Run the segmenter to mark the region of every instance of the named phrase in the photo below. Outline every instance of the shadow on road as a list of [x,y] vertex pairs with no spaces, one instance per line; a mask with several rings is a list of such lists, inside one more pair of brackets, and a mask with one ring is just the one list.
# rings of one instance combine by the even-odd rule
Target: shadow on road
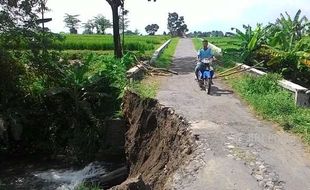
[[194,57],[180,57],[182,58],[177,58],[173,60],[173,63],[170,68],[172,68],[170,69],[179,73],[177,74],[186,75],[184,74],[194,73],[194,69],[196,65],[196,58]]
[[221,89],[215,86],[211,86],[211,91],[210,95],[214,96],[218,96],[225,95],[233,94],[233,91],[224,89]]

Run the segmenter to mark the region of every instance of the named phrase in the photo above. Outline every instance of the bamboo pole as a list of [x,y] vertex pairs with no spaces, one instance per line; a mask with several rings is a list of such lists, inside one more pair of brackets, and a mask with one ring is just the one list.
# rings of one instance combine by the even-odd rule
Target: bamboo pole
[[219,75],[221,75],[230,71],[237,69],[237,68],[242,66],[238,65],[234,67],[226,70],[218,74]]

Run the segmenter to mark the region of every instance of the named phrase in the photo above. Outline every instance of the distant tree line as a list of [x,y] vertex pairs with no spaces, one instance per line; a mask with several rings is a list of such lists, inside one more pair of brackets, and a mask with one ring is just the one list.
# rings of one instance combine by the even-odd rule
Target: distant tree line
[[226,37],[230,36],[234,36],[235,34],[236,33],[229,32],[225,32],[225,33],[221,31],[214,30],[214,31],[205,32],[197,31],[192,32],[188,34],[189,36],[194,37],[222,37],[226,36]]
[[[81,23],[81,20],[77,17],[81,16],[77,14],[75,15],[68,14],[66,13],[64,17],[64,21],[65,25],[69,30],[70,34],[76,34],[78,33],[78,29],[82,26],[83,30],[83,34],[105,34],[107,29],[111,28],[114,26],[113,25],[109,19],[108,19],[104,16],[100,14],[99,14],[91,19],[84,23]],[[125,15],[121,14],[119,16],[119,27],[120,33],[123,33],[123,29],[125,34],[130,34],[137,35],[139,34],[138,30],[132,31],[127,29],[129,25],[129,21],[127,17],[126,16],[128,12],[127,10]]]

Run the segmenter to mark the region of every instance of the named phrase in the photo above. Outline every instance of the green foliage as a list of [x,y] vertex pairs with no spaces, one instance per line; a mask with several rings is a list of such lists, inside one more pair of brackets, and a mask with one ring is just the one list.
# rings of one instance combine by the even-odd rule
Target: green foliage
[[306,16],[304,16],[300,18],[301,10],[298,10],[293,19],[291,17],[286,11],[285,13],[287,17],[287,19],[281,12],[280,17],[280,19],[279,17],[273,25],[273,23],[269,24],[268,29],[268,44],[274,47],[276,47],[280,46],[280,50],[281,49],[285,51],[289,51],[291,49],[295,42],[299,41],[306,33],[307,28],[310,28],[310,24]]
[[274,47],[267,45],[262,46],[266,49],[260,49],[260,54],[264,54],[263,50],[268,56],[266,60],[266,66],[270,68],[271,71],[280,73],[284,78],[293,80],[293,82],[296,82],[302,85],[309,86],[310,80],[310,67],[305,64],[305,60],[310,60],[310,46],[309,44],[310,40],[304,38],[290,45],[290,48],[281,49],[281,46],[276,46]]
[[292,94],[291,94],[278,86],[276,82],[280,79],[280,75],[269,74],[258,78],[251,76],[246,75],[241,77],[229,80],[229,81],[242,97],[249,102],[254,109],[265,118],[275,121],[279,123],[286,129],[291,129],[296,132],[301,134],[308,143],[310,143],[310,137],[309,133],[310,127],[310,110],[305,108],[300,108],[294,105]]
[[[62,152],[65,154],[73,155],[77,158],[76,162],[84,162],[93,159],[93,156],[103,147],[105,126],[103,122],[105,118],[111,117],[120,111],[121,98],[126,82],[126,78],[125,74],[126,68],[130,66],[132,60],[129,56],[125,56],[123,60],[117,60],[110,56],[98,56],[94,54],[90,54],[80,62],[66,64],[62,63],[61,71],[63,74],[63,78],[58,78],[49,89],[44,89],[44,97],[39,106],[46,108],[41,110],[40,116],[37,116],[38,120],[45,118],[45,122],[41,122],[42,126],[39,131],[42,135],[38,138],[34,139],[30,138],[28,140],[34,142],[33,150],[39,150],[44,149],[50,152]],[[32,128],[29,128],[25,134],[26,137],[34,133]]]
[[1,88],[1,92],[17,87],[15,85],[18,81],[19,76],[24,72],[24,69],[22,65],[15,62],[17,61],[13,59],[10,53],[2,49],[0,49],[0,69],[1,75],[0,73],[0,78],[1,84],[0,82]]
[[192,41],[194,45],[196,51],[197,49],[197,51],[202,48],[202,41],[198,38],[192,38]]
[[265,35],[265,30],[263,29],[261,24],[258,24],[255,30],[254,29],[253,31],[251,26],[242,25],[245,30],[245,32],[242,32],[241,30],[233,28],[231,29],[235,29],[237,34],[236,36],[241,40],[241,50],[242,54],[241,55],[244,60],[247,64],[251,64],[251,61],[253,61],[253,54],[256,50],[260,48],[260,47],[263,42]]

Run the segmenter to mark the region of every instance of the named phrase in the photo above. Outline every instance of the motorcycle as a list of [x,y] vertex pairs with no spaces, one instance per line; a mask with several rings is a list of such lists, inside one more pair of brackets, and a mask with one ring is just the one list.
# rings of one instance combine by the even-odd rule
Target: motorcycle
[[201,80],[198,80],[199,85],[202,90],[207,91],[208,94],[210,94],[211,90],[212,81],[213,69],[211,65],[212,65],[213,58],[209,59],[202,59],[201,62],[203,64],[203,68],[205,69],[199,71],[199,79]]

